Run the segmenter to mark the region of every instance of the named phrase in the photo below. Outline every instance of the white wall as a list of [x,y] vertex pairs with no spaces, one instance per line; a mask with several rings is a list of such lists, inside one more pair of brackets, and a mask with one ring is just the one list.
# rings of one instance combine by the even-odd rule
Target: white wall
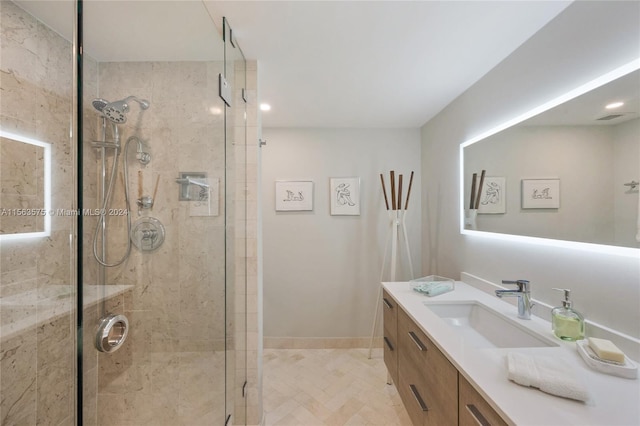
[[[411,170],[415,172],[407,223],[415,273],[421,271],[420,210],[420,129],[263,129],[263,137],[268,143],[262,150],[263,233],[264,239],[264,338],[366,338],[370,336],[388,225],[388,215],[384,206],[379,174],[383,172],[389,186],[388,171],[404,174],[405,193]],[[312,212],[275,212],[274,185],[275,180],[314,180],[314,206]],[[359,176],[361,180],[361,216],[331,216],[329,202],[329,177]],[[406,261],[399,270],[397,279],[409,279]]]
[[423,206],[423,248],[423,272],[457,276],[464,271],[494,282],[519,278],[531,280],[533,297],[554,305],[561,299],[552,287],[571,287],[575,305],[587,318],[638,338],[640,334],[640,259],[578,250],[464,236],[459,233],[458,166],[459,144],[496,126],[638,57],[640,53],[640,2],[575,2],[422,128]]
[[613,191],[615,202],[615,240],[626,245],[640,247],[640,243],[635,238],[637,231],[638,217],[640,213],[639,194],[638,187],[634,190],[629,187],[625,187],[624,184],[633,181],[640,182],[640,141],[637,137],[640,133],[640,119],[636,119],[615,126],[614,171]]

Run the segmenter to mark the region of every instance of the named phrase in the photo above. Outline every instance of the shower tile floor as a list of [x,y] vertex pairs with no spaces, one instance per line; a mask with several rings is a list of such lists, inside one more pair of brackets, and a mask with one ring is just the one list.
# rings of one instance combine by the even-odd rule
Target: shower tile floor
[[264,349],[263,390],[263,401],[265,413],[265,425],[294,425],[299,426],[334,425],[412,425],[394,385],[386,385],[387,373],[380,348],[373,351],[372,359],[368,359],[368,349]]

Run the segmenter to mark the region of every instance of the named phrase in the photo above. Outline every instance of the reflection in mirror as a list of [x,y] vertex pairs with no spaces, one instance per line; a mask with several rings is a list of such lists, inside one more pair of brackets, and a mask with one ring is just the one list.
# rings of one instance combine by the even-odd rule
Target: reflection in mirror
[[23,238],[49,236],[51,219],[50,213],[51,185],[51,154],[50,144],[33,139],[0,130],[0,240],[18,239]]
[[468,209],[471,195],[472,174],[486,170],[486,179],[482,189],[475,224],[477,230],[490,233],[540,238],[630,248],[640,248],[640,202],[638,198],[638,186],[627,185],[640,179],[640,82],[639,60],[601,86],[593,85],[591,89],[562,103],[557,102],[553,107],[536,115],[528,115],[529,119],[514,121],[512,126],[504,126],[498,131],[463,144],[461,150],[463,161],[463,208]]

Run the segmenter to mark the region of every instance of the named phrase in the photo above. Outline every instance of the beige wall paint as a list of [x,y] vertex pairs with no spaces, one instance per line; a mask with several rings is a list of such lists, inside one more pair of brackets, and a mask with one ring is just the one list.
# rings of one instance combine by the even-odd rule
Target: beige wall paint
[[640,339],[640,259],[562,248],[546,247],[460,235],[459,231],[458,166],[459,144],[638,57],[640,50],[639,2],[576,2],[430,121],[422,127],[422,153],[423,187],[427,195],[423,200],[423,263],[426,272],[458,277],[464,271],[494,282],[519,278],[531,280],[533,297],[554,305],[560,301],[552,287],[571,287],[575,307],[583,312],[587,318]]

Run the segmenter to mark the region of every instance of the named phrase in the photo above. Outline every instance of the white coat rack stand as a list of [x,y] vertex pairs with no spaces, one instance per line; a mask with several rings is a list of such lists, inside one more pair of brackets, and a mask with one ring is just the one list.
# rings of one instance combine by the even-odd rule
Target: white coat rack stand
[[389,281],[396,281],[396,275],[399,243],[401,239],[404,241],[404,252],[408,262],[411,280],[414,276],[411,255],[406,226],[406,217],[413,180],[414,172],[411,172],[408,190],[403,209],[402,196],[402,189],[403,175],[399,175],[397,195],[396,198],[395,175],[395,171],[390,171],[391,195],[391,208],[389,205],[383,174],[380,174],[381,181],[385,203],[389,218],[389,228],[387,234],[383,259],[380,276],[380,282],[374,317],[368,355],[371,360],[373,344],[378,323],[378,318],[382,300],[382,287],[381,283],[384,278],[387,254],[391,245],[390,253],[391,255],[389,266]]

